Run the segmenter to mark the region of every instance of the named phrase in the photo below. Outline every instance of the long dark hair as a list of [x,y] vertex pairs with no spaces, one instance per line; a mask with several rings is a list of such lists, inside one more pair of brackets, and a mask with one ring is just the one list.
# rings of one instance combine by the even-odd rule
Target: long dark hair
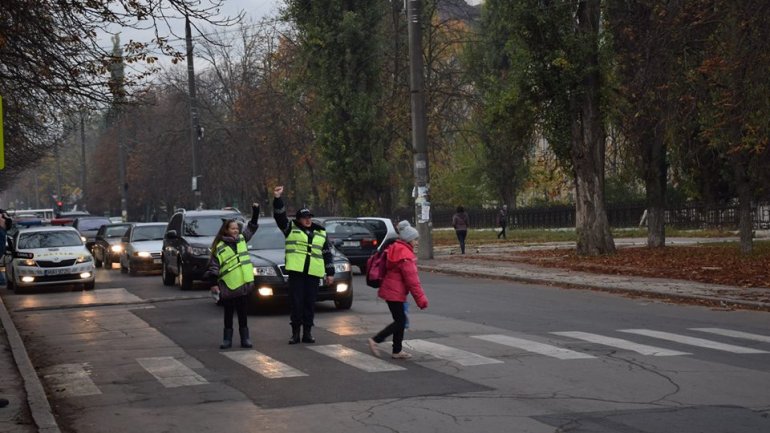
[[[222,221],[223,223],[216,235],[210,248],[211,252],[211,256],[214,257],[216,253],[216,248],[218,244],[227,233],[230,224],[233,223],[239,224],[236,219],[227,219]],[[240,225],[239,228],[240,231]]]

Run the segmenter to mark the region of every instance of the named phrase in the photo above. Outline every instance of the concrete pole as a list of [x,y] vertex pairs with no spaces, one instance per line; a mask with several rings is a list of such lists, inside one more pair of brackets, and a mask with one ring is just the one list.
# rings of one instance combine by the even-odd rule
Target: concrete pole
[[411,115],[412,123],[412,141],[414,153],[414,165],[415,187],[414,192],[417,229],[420,235],[418,254],[419,259],[433,259],[432,227],[430,209],[429,178],[429,170],[427,152],[427,130],[424,97],[424,67],[422,53],[422,31],[421,27],[422,9],[422,0],[408,0],[407,14],[408,24],[410,66]]
[[85,136],[84,119],[84,115],[82,111],[80,113],[80,124],[81,146],[81,185],[82,201],[85,205],[87,195],[86,194],[86,181],[87,177],[86,156],[86,143]]
[[191,124],[190,125],[190,139],[192,163],[192,188],[195,198],[195,207],[197,208],[200,200],[201,190],[197,158],[198,152],[197,146],[200,134],[200,130],[198,114],[196,91],[193,53],[193,49],[190,20],[186,15],[185,21],[186,50],[188,78],[189,104]]

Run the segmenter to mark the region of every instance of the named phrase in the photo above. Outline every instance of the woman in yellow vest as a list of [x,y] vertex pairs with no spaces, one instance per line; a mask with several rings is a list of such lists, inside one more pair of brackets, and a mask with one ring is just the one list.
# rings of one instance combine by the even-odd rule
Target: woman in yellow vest
[[323,226],[312,222],[312,214],[309,209],[305,208],[298,210],[293,221],[289,221],[282,198],[283,186],[274,187],[274,219],[286,238],[285,252],[286,269],[288,276],[289,294],[292,335],[288,344],[296,344],[300,342],[300,326],[303,332],[301,342],[306,343],[315,343],[311,332],[314,322],[314,308],[321,278],[327,286],[332,284],[334,279],[334,268],[332,251]]
[[259,206],[255,202],[252,206],[252,218],[241,233],[240,227],[237,220],[231,219],[224,221],[211,246],[211,257],[209,263],[209,267],[204,276],[206,280],[216,280],[217,284],[211,290],[219,293],[219,297],[224,307],[224,337],[219,349],[227,349],[232,346],[233,328],[233,313],[237,312],[241,342],[241,348],[252,348],[247,321],[248,296],[253,290],[253,266],[249,258],[247,243],[258,228]]

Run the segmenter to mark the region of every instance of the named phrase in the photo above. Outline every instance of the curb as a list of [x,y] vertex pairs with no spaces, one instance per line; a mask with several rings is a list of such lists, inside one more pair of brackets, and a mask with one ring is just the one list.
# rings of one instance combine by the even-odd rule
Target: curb
[[43,387],[29,358],[20,335],[7,310],[2,297],[0,297],[0,319],[6,332],[13,356],[15,360],[17,368],[22,377],[27,397],[27,402],[33,420],[41,433],[60,433],[60,430],[52,411]]

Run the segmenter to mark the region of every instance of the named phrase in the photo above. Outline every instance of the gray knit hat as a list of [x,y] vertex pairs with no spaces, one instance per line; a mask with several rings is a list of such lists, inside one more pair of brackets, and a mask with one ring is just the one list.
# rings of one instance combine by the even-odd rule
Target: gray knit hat
[[398,225],[399,231],[399,235],[400,239],[406,242],[409,242],[419,238],[419,234],[417,230],[408,223],[408,221],[401,221]]
[[397,225],[397,231],[399,231],[400,232],[403,228],[410,227],[410,225],[409,221],[405,220],[401,220]]

